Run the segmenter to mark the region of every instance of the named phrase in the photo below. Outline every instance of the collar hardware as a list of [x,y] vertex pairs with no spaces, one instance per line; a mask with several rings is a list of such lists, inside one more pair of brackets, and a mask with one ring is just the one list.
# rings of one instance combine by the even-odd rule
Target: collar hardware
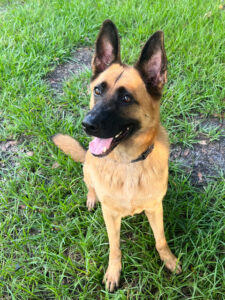
[[147,150],[143,152],[139,157],[138,155],[138,158],[134,160],[130,160],[132,161],[129,163],[134,163],[140,161],[145,160],[150,153],[151,153],[154,148],[154,144],[151,144],[147,149]]

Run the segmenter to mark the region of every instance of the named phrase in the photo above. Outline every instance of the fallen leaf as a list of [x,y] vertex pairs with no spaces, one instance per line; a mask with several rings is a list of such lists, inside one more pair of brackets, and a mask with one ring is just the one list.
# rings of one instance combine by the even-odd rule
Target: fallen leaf
[[183,154],[185,157],[189,154],[189,149],[186,149]]
[[56,162],[52,165],[52,169],[55,169],[61,166],[60,165],[58,162]]
[[210,11],[204,15],[204,17],[209,18],[212,16],[212,12]]
[[201,152],[205,154],[207,153],[207,149],[203,148],[202,148]]
[[3,145],[2,147],[1,145],[1,150],[4,151],[6,151],[7,148]]
[[181,151],[176,151],[178,152],[173,153],[173,156],[176,160],[176,158],[180,157],[181,153]]
[[176,184],[172,179],[172,183],[176,186]]
[[198,144],[203,145],[207,145],[207,141],[206,140],[202,140],[198,142]]
[[199,182],[202,182],[203,181],[202,177],[203,179],[203,176],[201,172],[197,172],[199,173],[197,174],[199,179]]
[[24,209],[26,208],[26,205],[19,205],[19,208]]
[[17,145],[18,142],[16,141],[9,141],[5,144],[8,146],[12,146]]
[[15,141],[9,141],[7,142],[1,146],[2,151],[5,151],[12,146],[18,145],[16,144],[19,142]]
[[31,157],[35,154],[34,153],[33,151],[29,151],[25,154],[28,154],[26,155]]
[[222,118],[223,119],[225,115],[224,113],[218,114],[216,113],[212,115],[217,118]]

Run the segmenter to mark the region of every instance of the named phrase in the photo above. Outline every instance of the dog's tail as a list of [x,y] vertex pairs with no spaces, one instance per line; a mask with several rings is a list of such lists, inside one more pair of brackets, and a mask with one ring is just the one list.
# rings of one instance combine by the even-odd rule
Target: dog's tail
[[56,146],[60,149],[66,154],[70,156],[74,161],[83,163],[85,160],[86,150],[80,145],[78,141],[67,135],[59,134],[57,134],[52,137],[52,140]]

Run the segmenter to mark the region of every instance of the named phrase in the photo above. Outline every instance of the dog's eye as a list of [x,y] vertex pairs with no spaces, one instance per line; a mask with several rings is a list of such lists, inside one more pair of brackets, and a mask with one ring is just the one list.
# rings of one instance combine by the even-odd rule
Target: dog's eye
[[130,103],[131,101],[131,97],[127,95],[125,95],[122,97],[122,101],[125,103]]
[[101,95],[101,90],[97,87],[95,87],[94,90],[95,95],[97,95],[97,96]]

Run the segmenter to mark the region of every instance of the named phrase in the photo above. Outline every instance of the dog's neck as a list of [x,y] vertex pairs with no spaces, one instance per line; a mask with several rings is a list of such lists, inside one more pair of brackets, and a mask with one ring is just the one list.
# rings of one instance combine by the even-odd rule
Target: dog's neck
[[154,147],[154,143],[152,144],[140,155],[135,159],[130,161],[130,163],[134,163],[145,160],[152,151],[153,151]]
[[[111,154],[111,158],[119,162],[121,162],[125,163],[139,161],[143,160],[149,156],[152,151],[154,146],[152,147],[156,138],[158,130],[158,128],[153,128],[149,130],[138,134],[139,135],[135,135],[131,138],[122,144],[117,146]],[[142,158],[142,154],[144,154],[143,156]],[[146,157],[145,155],[146,152]]]

